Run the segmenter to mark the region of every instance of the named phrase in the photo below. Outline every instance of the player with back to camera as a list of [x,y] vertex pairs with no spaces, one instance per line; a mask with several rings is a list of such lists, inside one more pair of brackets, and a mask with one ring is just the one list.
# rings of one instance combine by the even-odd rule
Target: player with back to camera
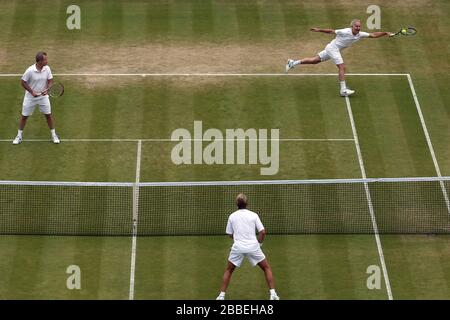
[[53,84],[53,78],[51,70],[48,64],[47,54],[44,52],[38,52],[36,55],[36,63],[27,68],[21,79],[21,85],[26,91],[23,101],[21,117],[19,123],[19,127],[17,136],[13,141],[14,146],[20,144],[22,140],[23,131],[27,121],[28,117],[32,115],[36,106],[39,106],[40,111],[45,115],[48,126],[51,132],[51,138],[54,144],[58,144],[61,142],[55,132],[54,121],[51,111],[51,107],[47,89]]
[[377,38],[388,35],[388,36],[392,36],[395,34],[388,32],[377,32],[369,33],[360,31],[361,29],[361,22],[357,19],[352,20],[349,28],[339,29],[336,30],[332,29],[311,28],[310,30],[314,32],[319,32],[331,34],[335,34],[336,38],[331,41],[325,48],[325,49],[313,57],[304,58],[299,60],[288,59],[285,70],[287,72],[296,66],[302,64],[316,64],[331,59],[336,65],[339,70],[340,94],[343,98],[349,96],[356,91],[347,88],[345,80],[345,65],[340,51],[348,47],[354,43],[364,38]]
[[[258,265],[264,271],[270,294],[269,300],[280,300],[275,290],[275,286],[272,271],[268,261],[260,248],[265,238],[265,229],[259,217],[256,213],[246,209],[247,205],[247,197],[242,193],[237,196],[236,201],[238,210],[230,215],[227,223],[226,232],[234,241],[229,256],[226,268],[224,274],[219,296],[215,300],[225,300],[225,296],[232,274],[236,267],[239,267],[246,256],[253,266]],[[257,230],[258,236],[255,235]]]

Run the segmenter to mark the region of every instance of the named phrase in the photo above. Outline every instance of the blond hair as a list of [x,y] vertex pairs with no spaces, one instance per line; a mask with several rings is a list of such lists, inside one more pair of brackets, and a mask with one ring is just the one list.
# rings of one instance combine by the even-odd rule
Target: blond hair
[[350,27],[353,27],[356,22],[360,22],[360,19],[353,19],[351,22]]
[[237,205],[239,209],[245,209],[247,206],[247,198],[245,194],[241,193],[237,195],[236,200],[236,205]]

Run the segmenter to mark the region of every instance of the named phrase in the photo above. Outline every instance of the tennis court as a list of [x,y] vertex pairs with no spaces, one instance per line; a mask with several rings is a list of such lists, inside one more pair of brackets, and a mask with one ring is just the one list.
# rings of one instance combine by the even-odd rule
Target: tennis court
[[[221,272],[230,243],[222,236],[137,237],[134,247],[132,237],[83,237],[5,236],[4,243],[13,256],[15,265],[14,272],[36,278],[30,271],[37,267],[45,271],[39,283],[39,298],[127,298],[130,294],[129,288],[131,272],[135,272],[133,295],[138,299],[209,299],[220,282]],[[140,182],[164,181],[193,181],[228,180],[226,170],[212,166],[203,165],[200,174],[189,168],[178,167],[167,161],[174,143],[166,138],[158,138],[154,135],[133,137],[128,129],[124,129],[123,136],[106,137],[106,128],[98,127],[99,137],[89,138],[74,131],[49,160],[46,146],[56,149],[44,138],[24,141],[24,145],[35,149],[22,148],[23,154],[6,150],[14,148],[9,141],[2,143],[4,163],[25,162],[30,153],[39,162],[39,176],[35,175],[38,181],[77,181],[81,167],[89,167],[88,178],[80,181],[117,181],[133,183],[139,175]],[[271,237],[265,249],[271,257],[274,270],[278,270],[278,286],[292,299],[321,298],[345,298],[382,299],[388,297],[385,284],[381,290],[369,291],[366,285],[366,268],[371,265],[380,265],[380,257],[374,235],[277,235]],[[307,105],[306,108],[324,116],[324,123],[310,129],[304,128],[297,133],[286,118],[278,120],[281,128],[286,128],[287,137],[298,140],[280,141],[280,168],[288,167],[285,174],[281,169],[278,175],[281,179],[324,178],[321,174],[335,178],[361,178],[360,166],[345,99],[332,97],[334,101],[323,106]],[[211,91],[216,87],[244,85],[271,88],[279,95],[266,94],[274,99],[266,104],[266,108],[284,106],[289,109],[290,104],[295,104],[295,94],[290,100],[286,91],[295,92],[301,97],[300,87],[307,92],[307,77],[237,77],[216,80]],[[130,211],[132,204],[131,190],[121,190],[105,196],[106,190],[100,191],[97,197],[91,190],[81,191],[80,202],[97,209],[108,207],[101,213],[108,213]],[[231,287],[229,295],[238,299],[263,299],[265,291],[261,275],[248,266],[236,275],[235,285]],[[80,266],[83,276],[83,290],[70,292],[66,287],[66,267],[74,264]],[[203,204],[184,202],[175,207],[182,210],[185,205],[187,213],[174,212],[172,220],[166,222],[168,229],[176,220],[178,214],[185,219],[196,219],[196,207]],[[262,179],[257,169],[248,165],[239,170],[233,169],[241,180]],[[112,101],[118,100],[122,93],[110,94],[97,90],[78,94],[76,98],[97,100],[95,95],[108,96]],[[204,205],[210,208],[218,193],[205,191],[196,201],[205,201]],[[426,159],[427,149],[418,114],[416,114],[416,126],[411,134],[422,135],[423,152]],[[7,290],[26,286],[30,279],[11,276],[21,282],[3,286]],[[10,171],[7,180],[22,180],[31,173],[21,170],[16,174]],[[315,171],[315,164],[325,168],[331,158],[339,171]],[[217,105],[209,93],[197,93],[195,99],[199,101],[208,98],[211,105]],[[59,221],[69,225],[83,219],[62,215]],[[127,109],[127,119],[138,119],[142,111],[137,107],[135,113]],[[401,86],[409,87],[406,75],[394,76]],[[15,289],[18,295],[13,297],[34,297],[36,292],[24,290],[22,294]],[[194,115],[191,119],[185,119],[178,126],[188,128],[193,126]],[[165,108],[175,108],[178,99],[188,100],[181,96],[166,104]],[[430,158],[429,167],[417,175],[432,174],[433,164]],[[446,245],[446,236],[431,237],[433,242],[439,239],[440,244]],[[411,90],[408,107],[416,112]],[[393,137],[399,147],[408,137]],[[406,236],[420,240],[430,241],[430,236]],[[401,242],[404,236],[387,236],[389,240]],[[110,113],[111,105],[106,103],[100,113]],[[305,140],[301,137],[325,138],[321,133],[326,132],[325,140]],[[342,124],[326,131],[327,122]],[[166,79],[151,79],[151,88],[159,81],[167,83]],[[384,126],[384,130],[394,130],[396,122]],[[289,161],[296,152],[303,161]],[[76,157],[87,160],[91,157],[92,163],[81,163]],[[24,257],[11,248],[23,248]],[[107,217],[103,230],[110,233]],[[187,234],[192,223],[184,220]],[[87,108],[95,107],[86,103],[74,102]],[[122,219],[130,231],[131,220]],[[299,86],[294,90],[287,86],[289,82]],[[228,191],[230,205],[235,192]],[[318,283],[309,283],[314,273]],[[77,155],[68,157],[61,162],[61,155]],[[64,105],[63,111],[77,107]],[[392,76],[379,76],[390,82]],[[366,75],[364,81],[371,82],[371,76]],[[141,91],[147,91],[150,86],[143,85]],[[244,93],[252,92],[252,88],[244,88]],[[115,112],[120,112],[121,105],[117,104]],[[369,144],[372,137],[369,133],[366,137]],[[231,97],[237,104],[242,99]],[[49,232],[57,233],[59,229],[52,228]],[[264,197],[274,195],[272,189]],[[219,193],[228,193],[225,186]],[[358,118],[354,117],[354,122],[357,129]],[[159,124],[149,119],[155,128]],[[169,131],[160,137],[170,137]],[[249,292],[240,288],[255,288]],[[403,176],[414,176],[405,171]],[[286,97],[284,101],[278,100],[280,96]],[[30,260],[30,250],[35,258]],[[71,83],[68,76],[64,83]],[[58,212],[64,212],[64,204]],[[316,265],[324,269],[320,273]],[[62,174],[53,171],[56,167]],[[8,258],[3,261],[9,266]],[[300,114],[310,114],[306,110]],[[281,139],[285,138],[283,129]],[[362,147],[367,144],[361,140]],[[108,172],[117,173],[116,177]],[[340,138],[349,140],[331,140]],[[408,117],[411,112],[404,112]]]
[[[241,47],[240,62],[266,45],[287,44],[290,32],[316,21],[322,24],[338,24],[342,21],[331,12],[348,10],[347,5],[326,5],[320,1],[297,4],[288,0],[275,3],[252,1],[247,5],[217,1],[131,3],[119,6],[112,1],[84,2],[86,24],[92,32],[87,35],[58,31],[57,23],[66,20],[64,0],[61,4],[49,32],[54,42],[46,44],[55,50],[53,75],[67,87],[63,97],[51,100],[61,144],[53,145],[43,117],[36,111],[28,122],[21,146],[12,146],[23,92],[18,82],[27,57],[12,56],[10,66],[2,65],[0,78],[1,98],[0,154],[1,174],[1,193],[2,221],[0,241],[0,299],[214,299],[217,295],[231,242],[223,233],[237,190],[248,190],[250,205],[270,227],[263,248],[272,266],[280,299],[448,299],[450,295],[450,245],[448,211],[449,181],[377,182],[378,178],[446,177],[450,175],[449,128],[446,57],[441,70],[419,69],[412,61],[434,45],[434,39],[420,38],[413,42],[370,44],[371,51],[361,45],[357,50],[369,59],[395,50],[399,59],[391,52],[387,66],[367,66],[348,51],[350,70],[347,81],[358,90],[356,95],[345,99],[336,94],[336,76],[331,65],[283,75],[270,55],[253,67],[232,64],[233,46]],[[208,164],[174,165],[170,155],[177,142],[171,140],[172,131],[182,128],[194,133],[194,121],[202,121],[203,131],[213,128],[221,132],[234,128],[279,129],[279,168],[275,175],[261,176],[262,164]],[[94,43],[102,54],[117,43],[140,45],[143,37],[155,45],[155,60],[160,53],[156,48],[173,47],[159,67],[144,68],[138,58],[127,67],[106,55],[105,59],[119,71],[110,70],[93,57],[83,66],[68,62],[73,53],[59,49],[55,39],[63,39],[69,49]],[[233,276],[227,299],[268,299],[264,275],[246,262]],[[28,13],[34,27],[42,27],[39,14],[32,14],[21,1],[2,5],[9,31],[6,54],[18,52],[12,40],[16,35],[28,40],[31,52],[36,46],[16,21]],[[207,52],[222,52],[213,45],[228,45],[229,56],[207,71],[208,60],[195,61],[195,51],[206,43]],[[68,266],[77,265],[81,271],[81,290],[67,289]],[[378,266],[381,272],[381,289],[367,289],[368,266]],[[168,61],[178,47],[190,56],[191,65],[171,65]],[[386,24],[392,26],[404,9],[387,7]],[[282,184],[286,180],[315,180],[304,188]],[[418,28],[429,19],[417,13],[412,19]],[[100,10],[102,17],[98,22],[90,9]],[[17,181],[49,182],[32,186]],[[168,26],[155,18],[168,16]],[[138,14],[144,8],[150,23]],[[277,31],[283,34],[281,41],[271,35]],[[361,178],[375,179],[367,187]],[[144,23],[145,34],[135,32]],[[189,49],[184,40],[191,39],[194,44]],[[337,183],[353,178],[356,183]],[[437,7],[448,8],[444,2],[438,2]],[[45,0],[38,12],[50,4]],[[374,227],[380,227],[380,234],[374,234]],[[219,23],[230,29],[217,29]],[[309,41],[309,35],[297,40]],[[217,181],[235,181],[229,185]],[[255,183],[243,186],[243,180]]]

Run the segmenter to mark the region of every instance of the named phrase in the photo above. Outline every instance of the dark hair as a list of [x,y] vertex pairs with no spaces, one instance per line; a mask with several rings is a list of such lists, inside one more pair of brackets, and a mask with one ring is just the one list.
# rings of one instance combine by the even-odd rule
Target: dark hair
[[45,52],[38,52],[36,55],[36,62],[39,62],[43,60],[45,55],[46,57],[47,55],[47,53]]
[[247,198],[245,194],[242,193],[238,194],[238,195],[236,199],[236,205],[237,205],[239,209],[245,209],[247,206]]

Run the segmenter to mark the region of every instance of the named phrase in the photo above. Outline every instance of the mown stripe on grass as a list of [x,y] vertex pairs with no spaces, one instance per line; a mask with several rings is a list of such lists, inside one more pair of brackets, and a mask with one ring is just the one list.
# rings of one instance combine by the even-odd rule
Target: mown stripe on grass
[[147,6],[145,12],[145,20],[146,36],[148,40],[162,40],[168,35],[170,28],[170,5],[168,1],[152,1],[147,3]]
[[402,81],[403,79],[394,80],[389,78],[391,89],[390,91],[394,98],[396,108],[394,109],[398,115],[399,119],[397,123],[397,128],[402,129],[400,132],[402,133],[404,142],[408,153],[404,156],[408,156],[413,167],[414,172],[412,173],[416,176],[435,176],[436,174],[434,167],[432,165],[432,161],[421,125],[419,116],[414,107],[414,101],[406,81]]
[[431,236],[427,235],[413,236],[383,236],[383,240],[387,261],[389,261],[391,283],[398,299],[447,299],[449,294],[448,271],[450,264],[444,252],[448,252],[449,244],[449,240],[448,236]]
[[214,10],[212,0],[204,0],[198,1],[192,1],[191,5],[192,15],[192,21],[193,35],[197,41],[203,38],[207,38],[211,35],[215,33],[214,26]]
[[28,238],[17,238],[15,240],[17,250],[13,254],[12,261],[10,261],[9,266],[12,270],[9,281],[4,294],[6,299],[38,299],[41,293],[37,290],[38,288],[42,272],[45,272],[42,267],[42,257],[43,249],[46,243],[45,238],[37,238],[32,241],[26,241]]
[[441,169],[442,175],[450,175],[450,150],[449,146],[450,142],[450,109],[447,104],[450,100],[450,92],[448,89],[448,82],[450,81],[450,77],[447,75],[434,74],[432,77],[428,77],[419,82],[416,86],[417,93],[419,96],[425,119],[427,123],[430,134],[436,154],[437,160]]
[[192,27],[193,21],[192,14],[191,5],[188,1],[180,0],[175,0],[171,2],[169,11],[170,13],[169,19],[170,21],[170,32],[169,39],[171,38],[179,40],[181,39],[186,40],[186,39],[193,40],[193,34]]
[[34,1],[26,0],[21,1],[17,0],[19,1],[15,1],[15,6],[13,16],[13,22],[11,30],[13,31],[9,34],[9,38],[8,42],[11,43],[17,41],[17,39],[21,39],[25,43],[33,39],[34,34],[37,30],[35,27],[38,22],[37,19],[37,12],[35,9],[35,5]]
[[296,39],[303,32],[301,31],[307,32],[311,26],[310,25],[310,15],[306,9],[305,11],[305,6],[303,2],[292,3],[290,2],[279,0],[279,3],[283,17],[284,29],[284,38],[291,39]]
[[18,1],[10,1],[6,2],[2,2],[2,9],[0,12],[0,20],[2,23],[2,31],[0,34],[0,40],[4,44],[8,43],[8,42],[11,38],[11,33],[15,32],[14,31],[14,20],[16,5]]
[[123,5],[122,1],[102,1],[101,6],[101,30],[100,32],[104,40],[105,39],[113,39],[117,42],[120,43],[121,40],[125,31],[123,27],[124,26]]
[[[114,130],[113,121],[117,112],[117,108],[121,107],[118,103],[118,98],[114,95],[110,95],[106,94],[93,96],[91,102],[91,112],[90,116],[87,120],[89,123],[88,136],[97,135],[108,137],[114,137]],[[110,167],[106,164],[97,168],[95,175],[103,177],[104,181],[109,181],[110,171]],[[98,150],[96,144],[87,144],[86,147],[87,152],[86,159],[95,159],[98,155]],[[84,179],[90,179],[94,174],[90,166],[85,166],[83,174]],[[110,155],[112,143],[109,143],[109,146],[106,146],[104,152]],[[104,109],[98,109],[98,106],[104,106]],[[100,126],[99,122],[105,125]]]
[[260,40],[263,36],[261,28],[260,8],[257,2],[248,2],[236,1],[235,4],[236,11],[235,11],[238,24],[239,38],[242,40],[249,40],[256,41]]
[[[352,101],[354,108],[355,122],[360,136],[362,152],[366,159],[367,175],[380,177],[417,176],[434,176],[431,159],[427,148],[415,108],[404,79],[393,80],[389,79],[364,79],[357,85],[357,95]],[[417,157],[422,161],[421,166],[416,163]],[[393,90],[385,90],[386,86]]]

